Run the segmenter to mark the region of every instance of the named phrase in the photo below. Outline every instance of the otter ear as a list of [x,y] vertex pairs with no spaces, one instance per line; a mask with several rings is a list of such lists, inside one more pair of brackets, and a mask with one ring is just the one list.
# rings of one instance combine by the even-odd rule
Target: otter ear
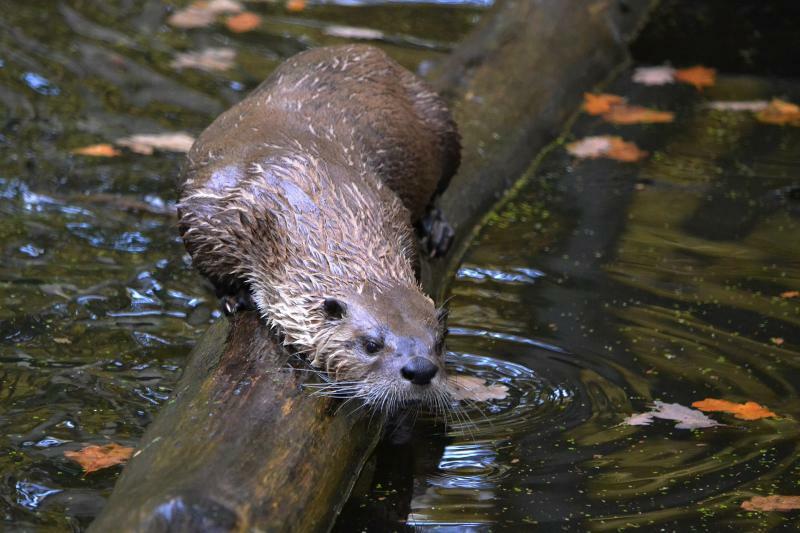
[[328,297],[324,299],[323,305],[323,309],[328,319],[342,319],[346,315],[347,307],[345,303],[337,299]]

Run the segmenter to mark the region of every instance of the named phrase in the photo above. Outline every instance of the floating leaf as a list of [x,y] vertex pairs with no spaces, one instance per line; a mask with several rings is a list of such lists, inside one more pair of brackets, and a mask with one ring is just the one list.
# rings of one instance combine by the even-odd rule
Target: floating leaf
[[323,29],[324,33],[330,36],[348,39],[371,40],[379,40],[384,38],[383,32],[369,28],[356,27],[337,25],[330,25]]
[[261,17],[255,13],[249,12],[243,12],[227,19],[225,23],[227,28],[231,31],[237,33],[242,33],[252,31],[261,25]]
[[122,154],[121,152],[109,144],[99,144],[91,145],[71,150],[73,154],[95,157],[116,157]]
[[579,158],[608,158],[626,162],[633,162],[638,161],[647,156],[647,152],[641,150],[633,143],[627,142],[617,136],[590,136],[575,142],[567,144],[566,147],[569,153]]
[[718,399],[706,398],[705,400],[693,402],[692,406],[706,412],[713,411],[724,412],[732,414],[738,419],[747,420],[756,420],[764,418],[778,417],[775,413],[755,402],[750,401],[743,403],[736,403]]
[[653,417],[677,422],[675,429],[697,429],[713,427],[722,425],[701,412],[676,403],[667,403],[659,401],[655,401],[650,411],[630,416],[622,422],[628,425],[651,425]]
[[714,101],[707,104],[706,107],[716,110],[723,111],[744,111],[757,112],[766,108],[770,103],[766,101],[754,100],[756,101]]
[[788,511],[800,509],[800,496],[788,495],[773,495],[771,496],[757,496],[753,497],[749,500],[742,502],[741,508],[748,511]]
[[194,138],[185,132],[172,132],[174,133],[151,134],[139,134],[118,139],[114,142],[120,146],[126,147],[137,154],[150,155],[156,150],[178,152],[188,152],[194,142]]
[[65,451],[64,455],[68,458],[80,464],[86,474],[126,462],[132,456],[133,448],[120,445],[116,443],[111,443],[103,446],[95,445],[89,445],[78,451]]
[[177,54],[175,58],[171,63],[171,67],[176,69],[187,68],[192,68],[207,71],[222,71],[230,69],[233,65],[236,54],[235,50],[231,48],[220,47],[218,48],[206,48],[200,51]]
[[787,124],[796,126],[800,126],[800,106],[778,99],[773,99],[766,107],[757,113],[756,118],[761,122],[770,124],[783,125]]
[[783,338],[779,337],[774,337],[770,338],[770,342],[771,342],[777,346],[779,346],[783,345],[785,341]]
[[609,111],[603,114],[603,119],[614,124],[660,123],[668,123],[674,121],[674,113],[670,112],[655,110],[639,106],[617,105],[612,107]]
[[306,0],[287,0],[286,5],[286,10],[290,12],[299,12],[303,11],[306,7]]
[[204,1],[200,0],[193,3],[189,6],[172,14],[167,20],[168,24],[181,29],[189,29],[209,26],[214,22],[217,16],[222,14],[239,13],[244,9],[240,2],[233,0],[216,0]]
[[610,111],[613,106],[624,104],[626,100],[622,97],[617,95],[604,93],[599,94],[589,93],[584,93],[584,97],[583,110],[590,115],[601,115]]
[[701,90],[705,87],[709,87],[714,85],[716,80],[716,70],[714,69],[701,66],[697,66],[688,68],[676,70],[674,76],[676,81],[693,85],[696,89]]
[[463,375],[456,375],[448,378],[447,385],[452,398],[459,401],[464,400],[483,401],[503,399],[507,397],[508,387],[502,384],[496,384],[486,385],[485,380],[479,377]]
[[641,67],[634,70],[633,79],[634,82],[650,86],[656,86],[674,83],[676,70],[674,68],[665,66],[660,66],[656,67]]
[[800,297],[800,291],[794,290],[790,291],[786,291],[781,293],[779,297],[788,299]]

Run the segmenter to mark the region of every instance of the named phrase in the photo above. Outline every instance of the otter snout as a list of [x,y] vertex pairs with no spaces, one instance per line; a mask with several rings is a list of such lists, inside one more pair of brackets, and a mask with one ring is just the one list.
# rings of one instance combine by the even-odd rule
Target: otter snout
[[429,384],[438,371],[438,367],[430,361],[424,357],[414,356],[401,369],[402,376],[406,379],[417,385],[425,385]]

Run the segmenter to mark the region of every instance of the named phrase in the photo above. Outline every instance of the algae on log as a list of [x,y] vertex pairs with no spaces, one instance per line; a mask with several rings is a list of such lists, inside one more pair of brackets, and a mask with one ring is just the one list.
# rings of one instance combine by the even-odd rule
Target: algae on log
[[[301,388],[307,373],[289,370],[289,354],[271,338],[254,313],[245,313],[213,325],[194,348],[187,367],[173,395],[143,436],[139,449],[124,470],[104,511],[91,526],[90,531],[308,531],[329,529],[380,434],[380,423],[334,414],[332,400],[311,397]],[[451,101],[464,139],[462,168],[440,200],[441,207],[457,233],[456,243],[446,259],[423,265],[424,287],[432,294],[441,296],[450,269],[455,265],[475,223],[524,172],[539,151],[555,139],[578,105],[582,93],[603,80],[626,56],[626,38],[641,23],[653,1],[641,0],[630,4],[609,0],[588,3],[578,0],[500,1],[486,14],[481,24],[434,73],[433,85]]]

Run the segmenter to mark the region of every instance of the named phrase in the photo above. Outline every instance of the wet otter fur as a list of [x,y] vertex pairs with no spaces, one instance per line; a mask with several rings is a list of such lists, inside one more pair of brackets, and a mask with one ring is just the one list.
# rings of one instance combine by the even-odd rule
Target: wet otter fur
[[443,101],[417,78],[375,47],[341,46],[313,49],[290,58],[244,100],[221,115],[201,134],[189,153],[179,205],[179,229],[196,268],[212,281],[221,295],[248,294],[269,326],[289,345],[332,376],[335,384],[327,389],[331,394],[358,397],[377,408],[389,410],[408,400],[422,400],[437,406],[447,397],[443,357],[444,319],[415,279],[416,245],[412,224],[419,222],[458,167],[460,146],[456,127]]

